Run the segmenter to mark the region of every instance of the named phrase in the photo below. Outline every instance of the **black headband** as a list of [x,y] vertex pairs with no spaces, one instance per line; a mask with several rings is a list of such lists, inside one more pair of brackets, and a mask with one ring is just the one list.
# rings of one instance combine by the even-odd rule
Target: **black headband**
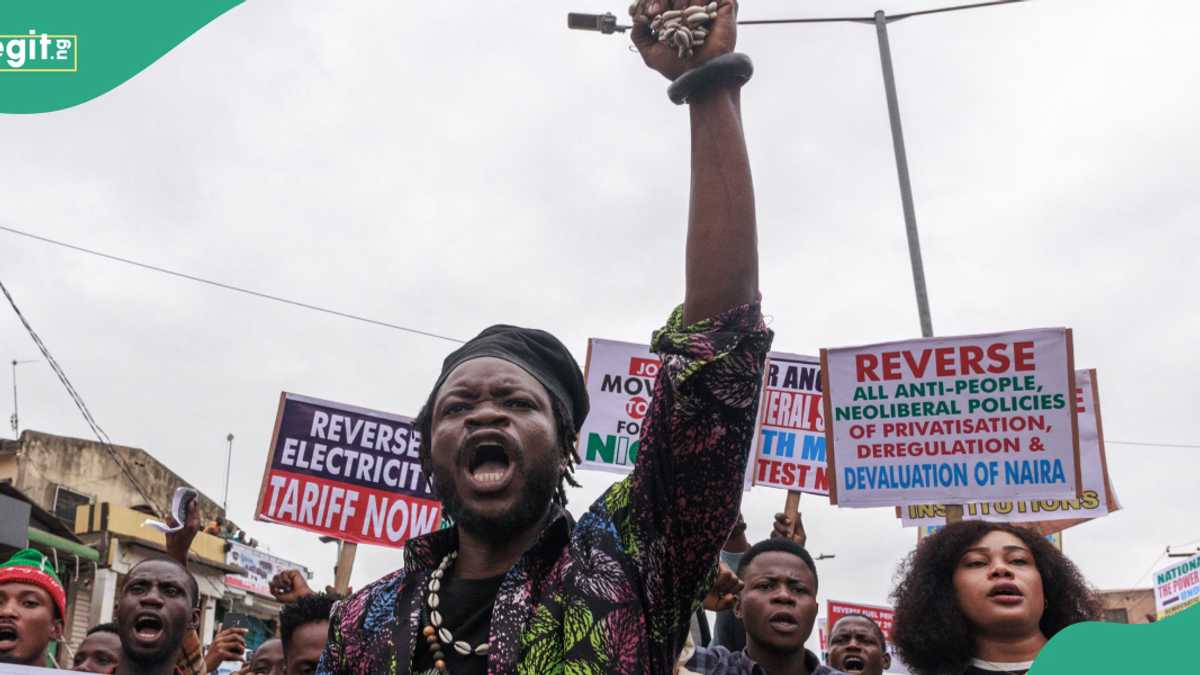
[[498,324],[484,329],[480,334],[446,357],[433,391],[434,397],[448,376],[458,365],[475,358],[492,357],[510,362],[526,371],[541,383],[553,397],[571,412],[574,431],[579,431],[589,411],[589,400],[583,375],[578,364],[567,348],[551,334],[541,330]]

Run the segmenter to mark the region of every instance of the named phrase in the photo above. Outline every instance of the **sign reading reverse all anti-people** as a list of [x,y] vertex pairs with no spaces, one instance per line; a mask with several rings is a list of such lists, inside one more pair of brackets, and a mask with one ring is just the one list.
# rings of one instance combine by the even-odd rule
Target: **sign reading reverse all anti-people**
[[[965,505],[962,518],[1004,522],[1019,522],[1033,527],[1046,535],[1089,520],[1102,517],[1121,508],[1108,473],[1096,370],[1077,370],[1075,403],[1078,420],[1080,447],[1080,461],[1083,491],[1079,498],[1042,500],[1020,499],[984,502],[972,502]],[[907,505],[899,509],[904,527],[945,524],[944,505],[937,504]]]
[[281,394],[277,418],[255,516],[259,520],[278,523],[353,542],[398,547],[411,538],[428,533],[439,525],[441,507],[430,491],[419,460],[419,437],[413,429],[411,418],[285,392]]
[[924,339],[821,351],[827,442],[832,502],[841,506],[865,507],[1016,499],[1055,499],[1079,497],[1081,486],[1072,342],[1070,329],[1050,328],[973,336]]

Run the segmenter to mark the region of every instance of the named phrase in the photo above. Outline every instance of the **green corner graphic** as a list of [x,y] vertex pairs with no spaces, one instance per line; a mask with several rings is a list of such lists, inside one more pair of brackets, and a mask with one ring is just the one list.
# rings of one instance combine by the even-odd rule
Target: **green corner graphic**
[[1149,624],[1133,625],[1093,622],[1074,625],[1057,634],[1043,649],[1029,675],[1071,675],[1079,673],[1098,675],[1167,672],[1200,672],[1200,665],[1193,651],[1200,633],[1200,604],[1171,617]]
[[0,113],[38,113],[59,110],[81,104],[110,91],[136,75],[208,23],[243,1],[237,0],[7,0],[0,16]]

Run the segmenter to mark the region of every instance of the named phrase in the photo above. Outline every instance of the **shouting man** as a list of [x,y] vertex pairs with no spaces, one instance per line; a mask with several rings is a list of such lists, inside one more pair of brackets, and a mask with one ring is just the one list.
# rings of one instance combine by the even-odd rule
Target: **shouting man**
[[197,606],[200,591],[194,578],[178,561],[163,558],[146,560],[136,565],[130,570],[120,591],[117,607],[117,623],[122,646],[122,653],[117,675],[176,675],[179,671],[176,665],[187,632],[199,622],[199,610]]
[[66,599],[64,589],[51,563],[36,549],[24,549],[16,552],[7,562],[0,565],[0,663],[6,663],[38,667],[48,667],[47,648],[50,642],[61,639],[63,632],[63,619],[66,613]]
[[832,627],[830,632],[828,662],[834,668],[856,675],[880,675],[891,667],[891,657],[888,652],[886,640],[882,629],[875,621],[862,614],[849,614],[838,620]]
[[655,35],[708,8],[684,1],[643,0],[634,6],[634,42],[648,66],[672,80],[671,98],[687,102],[691,128],[691,199],[686,243],[685,300],[651,340],[662,361],[633,474],[612,486],[575,525],[563,507],[577,457],[574,439],[590,408],[581,371],[568,350],[547,332],[501,325],[488,328],[448,357],[416,422],[426,474],[455,525],[408,542],[403,567],[338,605],[331,620],[330,637],[319,673],[548,673],[553,672],[670,673],[707,586],[719,551],[737,518],[763,362],[771,340],[759,308],[754,198],[740,114],[740,86],[751,76],[748,58],[732,53],[737,39],[734,1],[719,0],[707,20],[707,37],[685,50],[682,37],[659,41]]

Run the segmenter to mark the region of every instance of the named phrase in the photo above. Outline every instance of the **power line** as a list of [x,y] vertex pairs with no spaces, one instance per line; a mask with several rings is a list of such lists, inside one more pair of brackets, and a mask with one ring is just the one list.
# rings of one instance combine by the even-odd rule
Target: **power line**
[[1152,572],[1158,565],[1162,558],[1166,555],[1166,550],[1157,556],[1146,571],[1139,576],[1130,586],[1130,588],[1136,587],[1141,581],[1144,578]]
[[132,472],[116,452],[107,434],[98,424],[90,412],[83,400],[45,344],[16,305],[14,300],[1,280],[0,289],[28,333],[66,390],[101,445],[109,454],[149,506],[162,518],[162,512],[157,504],[142,487]]
[[81,246],[0,225],[0,230],[87,254],[208,285],[302,308],[387,328],[456,343],[463,343],[464,340],[439,334],[333,309],[252,290],[221,282],[98,251]]
[[[741,20],[737,22],[739,26],[750,25],[769,25],[815,23],[875,23],[875,17],[821,17],[819,18],[773,19],[765,20]],[[885,16],[888,23],[912,17],[979,8],[984,7],[1024,2],[1029,0],[991,0],[991,1],[908,12]]]

